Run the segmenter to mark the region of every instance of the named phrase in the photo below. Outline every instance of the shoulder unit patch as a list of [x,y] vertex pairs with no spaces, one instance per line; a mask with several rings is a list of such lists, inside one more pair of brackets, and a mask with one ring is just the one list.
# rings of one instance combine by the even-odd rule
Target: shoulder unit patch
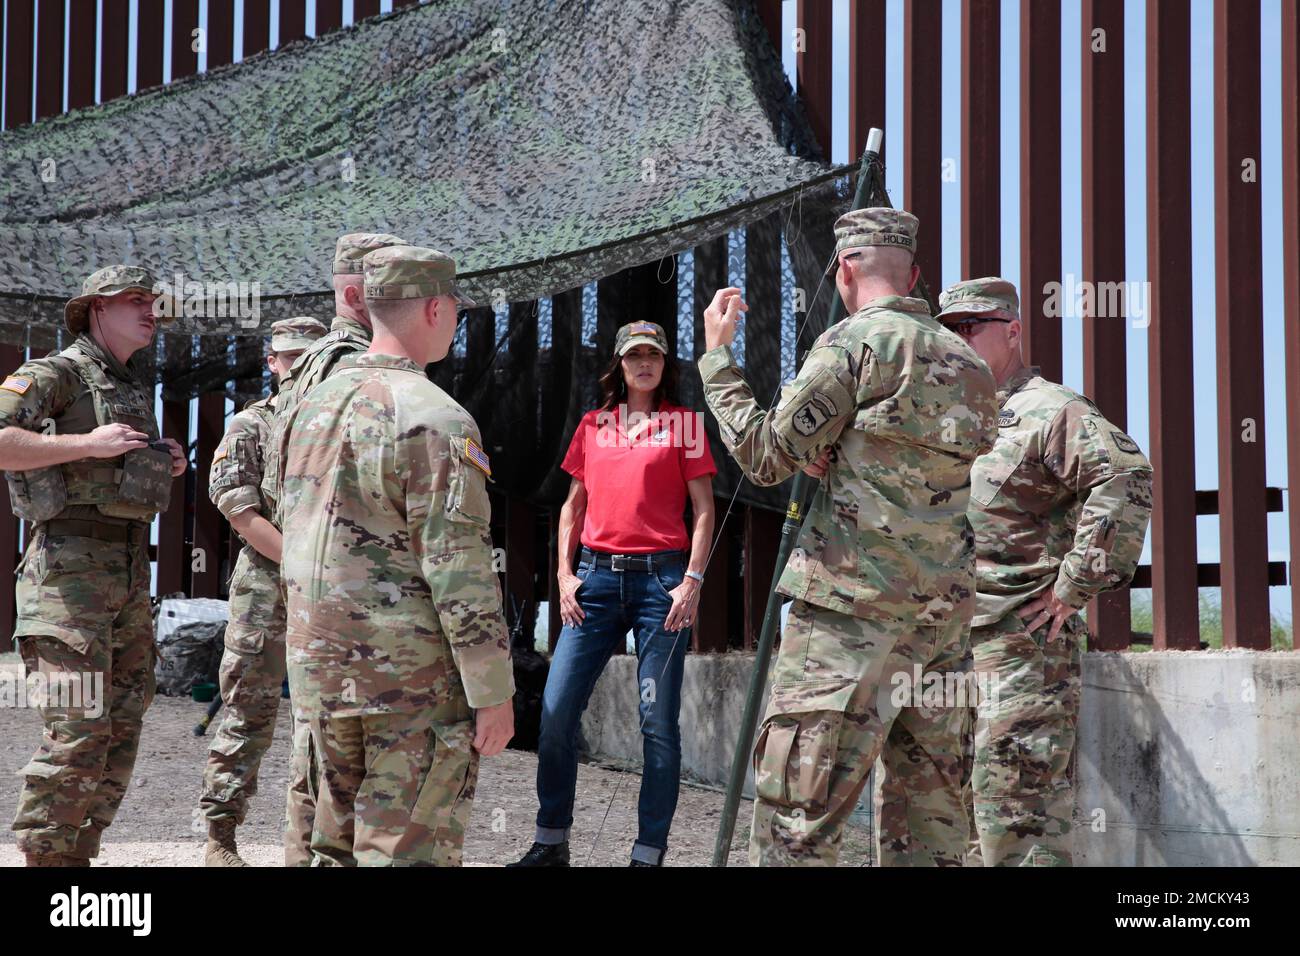
[[1115,445],[1122,451],[1132,454],[1141,454],[1141,448],[1128,435],[1121,431],[1114,429],[1111,433]]
[[794,429],[803,436],[809,437],[815,434],[839,413],[836,405],[833,399],[821,392],[815,392],[794,414],[791,419]]

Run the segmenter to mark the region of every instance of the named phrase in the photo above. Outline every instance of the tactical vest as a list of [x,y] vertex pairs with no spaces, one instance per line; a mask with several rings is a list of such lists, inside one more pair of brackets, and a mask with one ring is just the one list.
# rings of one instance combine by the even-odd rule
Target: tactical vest
[[74,345],[48,360],[71,362],[88,391],[75,399],[54,419],[55,434],[86,434],[105,424],[122,423],[149,435],[151,447],[133,450],[118,458],[100,459],[88,458],[40,469],[6,473],[12,511],[21,519],[38,524],[64,515],[67,510],[79,506],[92,506],[106,517],[147,522],[168,506],[172,481],[170,452],[161,443],[148,389],[141,384],[112,379],[97,362]]

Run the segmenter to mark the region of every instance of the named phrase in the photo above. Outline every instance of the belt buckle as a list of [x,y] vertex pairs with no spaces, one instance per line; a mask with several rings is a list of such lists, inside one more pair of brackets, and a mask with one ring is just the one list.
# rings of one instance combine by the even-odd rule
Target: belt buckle
[[624,572],[627,570],[627,561],[630,556],[621,554],[613,554],[610,556],[611,564],[611,571]]

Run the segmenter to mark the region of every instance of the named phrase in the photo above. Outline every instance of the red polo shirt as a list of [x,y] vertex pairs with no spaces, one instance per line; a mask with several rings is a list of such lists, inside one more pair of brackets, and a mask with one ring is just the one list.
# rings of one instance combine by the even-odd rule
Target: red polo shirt
[[604,552],[630,554],[689,549],[690,542],[684,519],[689,480],[717,473],[705,431],[703,413],[665,403],[655,415],[631,423],[631,435],[624,426],[623,409],[613,412],[594,410],[585,415],[576,430],[561,468],[586,486],[588,500],[580,542],[588,548]]

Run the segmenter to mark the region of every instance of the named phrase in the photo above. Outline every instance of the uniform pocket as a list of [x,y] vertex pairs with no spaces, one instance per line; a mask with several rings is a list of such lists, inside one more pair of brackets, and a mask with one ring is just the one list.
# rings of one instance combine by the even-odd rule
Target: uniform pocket
[[1025,444],[1009,436],[999,436],[994,448],[988,453],[977,458],[971,470],[971,500],[983,507],[989,507],[997,497],[1005,483],[1019,467],[1025,454]]
[[433,751],[430,767],[421,785],[411,813],[412,822],[433,832],[435,842],[448,841],[458,844],[463,841],[467,801],[472,800],[477,782],[478,758],[472,747],[475,729],[475,722],[471,719],[452,723],[434,722],[431,732],[434,738],[431,742]]
[[57,466],[20,472],[6,472],[12,508],[18,517],[36,523],[48,520],[59,514],[66,506],[66,483],[61,468]]
[[265,632],[261,629],[244,627],[233,622],[227,625],[224,638],[224,644],[227,649],[239,654],[256,655],[262,652],[265,641]]
[[43,583],[51,574],[80,576],[104,570],[107,565],[112,565],[117,546],[104,544],[96,539],[77,536],[51,535],[46,537],[41,556],[43,560],[37,561],[41,575],[38,583]]
[[255,440],[247,437],[235,438],[233,453],[239,484],[244,486],[257,487],[261,483],[262,475],[259,466],[259,450]]
[[255,607],[273,598],[266,588],[256,589],[258,571],[250,561],[242,559],[236,562],[236,569],[230,580],[228,605],[231,613],[224,637],[225,647],[238,654],[259,654],[262,650],[266,635],[265,629],[257,626],[258,620],[256,616],[265,608]]
[[38,783],[43,780],[57,777],[64,767],[46,762],[33,760],[19,770],[18,774]]
[[467,445],[470,439],[463,435],[451,436],[449,447],[450,464],[444,511],[449,520],[475,523],[485,525],[489,523],[490,509],[485,474],[469,456]]
[[49,546],[43,541],[32,545],[27,550],[16,569],[16,577],[19,583],[25,581],[34,586],[38,586],[43,583],[48,573],[49,564],[48,559]]
[[820,816],[827,812],[832,775],[839,749],[839,739],[845,712],[857,687],[857,680],[833,679],[776,684],[754,754],[755,790],[759,798],[772,805],[802,809],[809,816]]
[[170,498],[172,458],[170,452],[148,447],[127,452],[123,458],[122,476],[118,489],[120,497],[124,501],[145,506],[158,511],[166,510]]

